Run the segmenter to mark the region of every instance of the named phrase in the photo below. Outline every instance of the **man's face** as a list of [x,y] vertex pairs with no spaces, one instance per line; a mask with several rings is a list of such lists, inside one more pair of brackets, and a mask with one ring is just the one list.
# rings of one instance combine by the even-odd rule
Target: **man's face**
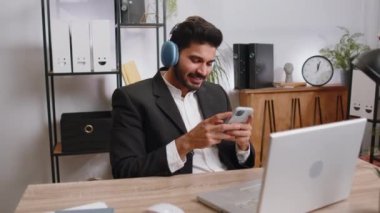
[[192,42],[188,48],[181,50],[178,64],[174,68],[174,72],[180,88],[182,92],[186,92],[198,89],[206,79],[212,70],[212,66],[215,59],[216,48],[206,43],[202,44]]

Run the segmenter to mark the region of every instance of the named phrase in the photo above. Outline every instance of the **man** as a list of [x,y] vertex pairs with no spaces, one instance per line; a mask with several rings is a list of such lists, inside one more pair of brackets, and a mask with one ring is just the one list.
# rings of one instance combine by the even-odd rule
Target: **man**
[[216,53],[216,48],[222,43],[222,33],[213,25],[200,17],[195,16],[188,18],[173,29],[171,39],[178,47],[179,53],[178,61],[175,65],[171,65],[166,72],[159,72],[151,79],[144,80],[115,90],[112,100],[113,110],[113,124],[110,157],[113,175],[116,178],[150,176],[168,176],[176,174],[210,172],[253,167],[254,151],[249,141],[251,130],[250,122],[242,124],[227,124],[223,122],[231,116],[229,99],[222,87],[205,81],[206,77],[210,74]]

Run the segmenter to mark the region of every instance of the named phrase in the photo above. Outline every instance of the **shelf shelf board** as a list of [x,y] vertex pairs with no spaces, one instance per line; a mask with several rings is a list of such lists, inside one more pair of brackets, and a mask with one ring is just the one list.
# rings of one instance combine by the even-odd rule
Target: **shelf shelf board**
[[77,72],[73,73],[75,72],[61,73],[55,73],[52,71],[48,72],[48,76],[65,76],[82,75],[96,75],[113,74],[120,74],[120,72],[115,70],[111,71],[99,72]]
[[76,155],[91,154],[102,153],[106,153],[110,151],[108,150],[89,150],[85,151],[67,152],[62,152],[62,145],[61,143],[57,143],[54,148],[53,155],[56,156],[61,156]]
[[157,28],[162,27],[165,25],[162,23],[143,23],[139,24],[120,24],[120,27],[123,28]]

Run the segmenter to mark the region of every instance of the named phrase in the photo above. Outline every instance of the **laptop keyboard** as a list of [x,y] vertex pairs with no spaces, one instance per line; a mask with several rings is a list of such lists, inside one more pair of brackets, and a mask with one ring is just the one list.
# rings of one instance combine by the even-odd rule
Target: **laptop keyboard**
[[259,201],[259,198],[255,199],[252,199],[247,201],[236,203],[235,205],[240,208],[245,209],[256,209]]
[[248,193],[251,195],[248,200],[240,201],[235,203],[236,206],[243,209],[254,209],[257,207],[259,200],[261,186],[261,182],[257,182],[247,186],[241,187],[240,190],[241,191]]

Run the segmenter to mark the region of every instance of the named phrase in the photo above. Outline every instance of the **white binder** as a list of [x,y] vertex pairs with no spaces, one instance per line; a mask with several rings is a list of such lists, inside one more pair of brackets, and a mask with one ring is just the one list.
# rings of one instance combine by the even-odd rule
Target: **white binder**
[[71,72],[71,63],[70,42],[69,27],[68,23],[60,20],[53,20],[51,26],[51,38],[52,52],[53,68],[53,72],[56,73],[67,73]]
[[90,37],[89,22],[83,21],[74,21],[70,23],[71,40],[72,44],[73,66],[73,72],[90,72],[91,70],[90,46]]
[[[374,110],[375,101],[377,101],[377,98],[375,98],[376,87],[376,83],[367,76],[362,72],[354,69],[352,79],[352,84],[350,110],[350,115],[362,117],[369,119],[374,119]],[[379,114],[377,119],[380,118]]]
[[111,43],[110,21],[108,20],[95,20],[91,22],[92,47],[93,49],[92,53],[93,59],[93,68],[95,72],[99,72],[110,71],[111,69],[110,61]]

